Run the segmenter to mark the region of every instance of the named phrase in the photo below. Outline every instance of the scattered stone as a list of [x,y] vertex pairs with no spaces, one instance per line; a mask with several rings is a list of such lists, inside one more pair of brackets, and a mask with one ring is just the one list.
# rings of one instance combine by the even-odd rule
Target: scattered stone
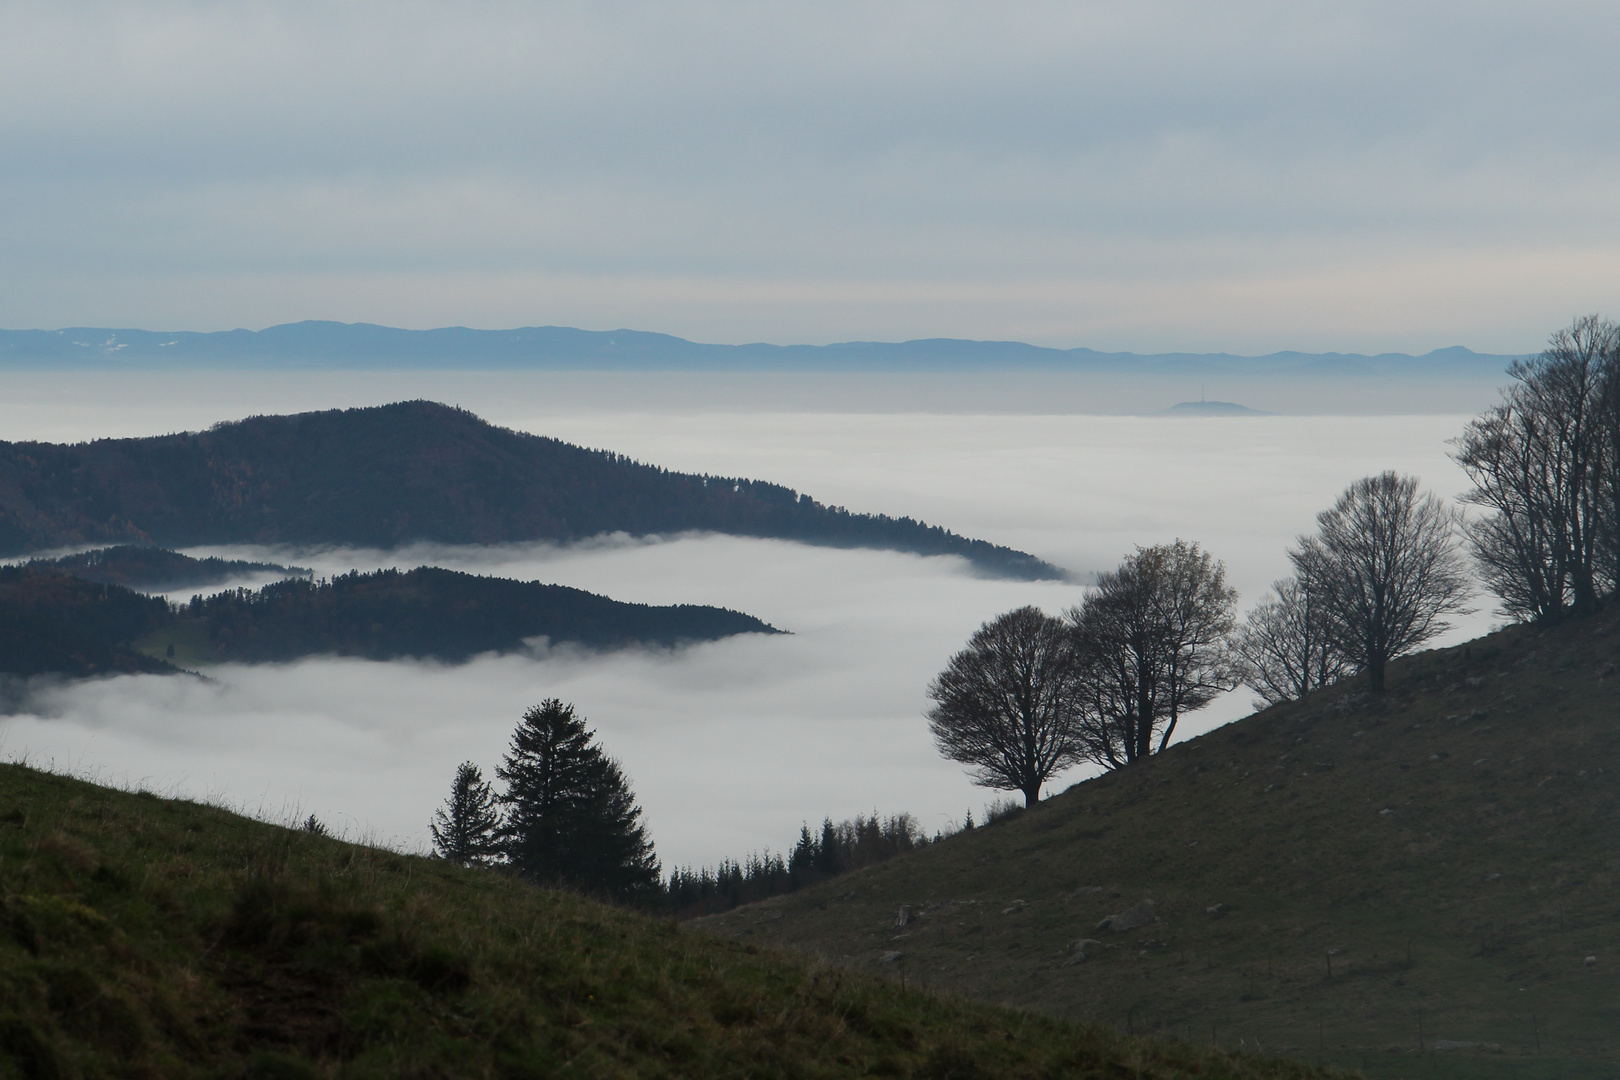
[[1388,815],[1394,813],[1393,807],[1392,809],[1387,807],[1380,810],[1380,816]]
[[1138,904],[1122,912],[1103,919],[1097,926],[1097,931],[1112,931],[1116,933],[1157,922],[1153,900],[1144,900]]
[[1483,757],[1478,759],[1472,763],[1474,767],[1481,765],[1487,762],[1488,758]]
[[882,954],[878,959],[878,963],[894,963],[903,959],[903,952],[897,951],[890,951]]
[[1593,956],[1587,956],[1584,961],[1584,965],[1588,967],[1596,966],[1597,962],[1597,958],[1594,954]]
[[1502,874],[1498,872],[1493,872],[1487,876],[1486,881],[1490,882],[1498,880],[1502,877]]
[[1220,917],[1225,915],[1229,910],[1228,904],[1218,903],[1206,908],[1206,914],[1215,917]]
[[911,922],[913,917],[912,908],[908,905],[901,905],[898,910],[894,928],[899,929],[903,928]]
[[1089,958],[1087,954],[1083,951],[1078,951],[1071,956],[1065,961],[1064,966],[1072,966],[1085,963]]
[[1028,905],[1025,900],[1019,899],[1013,901],[1010,906],[1002,910],[1001,914],[1006,915],[1020,911]]
[[1099,893],[1104,891],[1102,886],[1087,886],[1078,888],[1072,895],[1076,896]]

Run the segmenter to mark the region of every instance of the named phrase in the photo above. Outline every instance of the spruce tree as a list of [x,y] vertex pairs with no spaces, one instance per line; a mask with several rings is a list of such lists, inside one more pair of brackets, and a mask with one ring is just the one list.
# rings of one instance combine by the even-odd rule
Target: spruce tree
[[451,791],[443,806],[436,811],[430,829],[437,852],[443,857],[464,865],[484,865],[499,854],[501,817],[495,794],[475,764],[465,761],[458,767]]
[[503,832],[505,854],[520,875],[535,882],[623,900],[648,899],[660,886],[660,869],[633,794],[617,762],[606,756],[574,707],[549,698],[525,713],[497,775],[507,786],[500,798],[508,811]]

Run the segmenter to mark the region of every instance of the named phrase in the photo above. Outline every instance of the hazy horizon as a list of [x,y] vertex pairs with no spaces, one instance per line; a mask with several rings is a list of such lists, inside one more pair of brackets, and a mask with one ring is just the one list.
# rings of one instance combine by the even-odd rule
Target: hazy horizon
[[1620,214],[1612,197],[1617,105],[1605,63],[1620,35],[1620,12],[1603,5],[1202,5],[1181,0],[1126,6],[1099,3],[747,5],[637,2],[439,5],[355,0],[335,5],[21,0],[0,10],[0,89],[15,106],[0,121],[0,326],[263,326],[303,317],[420,327],[456,325],[652,327],[701,342],[899,340],[936,336],[1143,351],[1423,353],[1462,342],[1497,355],[1531,352],[1574,315],[1604,308],[1620,285]]

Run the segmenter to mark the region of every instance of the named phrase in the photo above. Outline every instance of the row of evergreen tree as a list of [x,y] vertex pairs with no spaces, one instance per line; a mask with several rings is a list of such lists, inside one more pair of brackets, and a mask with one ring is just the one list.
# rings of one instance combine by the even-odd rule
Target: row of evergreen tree
[[[549,698],[524,713],[496,775],[499,792],[472,761],[459,765],[448,797],[433,817],[431,832],[438,855],[463,865],[501,868],[533,882],[685,917],[715,913],[815,884],[881,862],[976,827],[970,810],[963,822],[928,835],[910,813],[861,815],[836,823],[828,816],[817,831],[804,824],[797,842],[786,855],[765,852],[724,860],[715,868],[676,867],[665,881],[638,804],[618,762],[608,756],[572,705]],[[1009,800],[985,808],[987,824],[1017,810]]]

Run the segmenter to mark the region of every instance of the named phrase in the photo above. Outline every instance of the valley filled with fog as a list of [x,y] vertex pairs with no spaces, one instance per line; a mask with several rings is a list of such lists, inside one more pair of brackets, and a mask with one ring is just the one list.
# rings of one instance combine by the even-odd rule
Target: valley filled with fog
[[[702,864],[792,842],[802,821],[909,810],[930,831],[993,797],[934,751],[923,716],[928,682],[982,621],[1023,603],[1058,612],[1077,602],[1090,575],[1111,568],[1136,545],[1195,539],[1226,563],[1245,610],[1289,567],[1283,550],[1352,479],[1387,468],[1413,473],[1448,498],[1466,485],[1445,451],[1466,415],[1297,416],[1190,418],[1017,411],[904,409],[905,394],[863,407],[830,391],[805,405],[795,392],[705,403],[700,396],[604,391],[604,384],[423,373],[411,377],[89,378],[73,387],[25,382],[0,413],[10,439],[70,440],[193,429],[248,414],[429,397],[461,404],[499,424],[618,452],[674,470],[769,479],[854,511],[906,515],[1048,559],[1073,573],[1073,583],[1002,581],[975,576],[962,560],[703,535],[479,548],[421,546],[399,551],[209,548],[188,553],[274,560],[329,573],[421,564],[571,585],[630,602],[720,604],[762,618],[790,635],[748,635],[673,651],[637,650],[595,655],[538,643],[530,655],[480,658],[462,666],[318,659],[288,665],[211,667],[207,679],[131,675],[70,685],[38,685],[24,712],[0,720],[0,755],[119,784],[214,800],[279,821],[314,814],[344,834],[413,849],[426,847],[428,819],[463,759],[492,772],[523,709],[551,695],[576,703],[631,778],[665,865]],[[1240,689],[1184,723],[1182,737],[1247,714],[1251,695]],[[1447,637],[1475,636],[1493,623],[1488,598]]]

